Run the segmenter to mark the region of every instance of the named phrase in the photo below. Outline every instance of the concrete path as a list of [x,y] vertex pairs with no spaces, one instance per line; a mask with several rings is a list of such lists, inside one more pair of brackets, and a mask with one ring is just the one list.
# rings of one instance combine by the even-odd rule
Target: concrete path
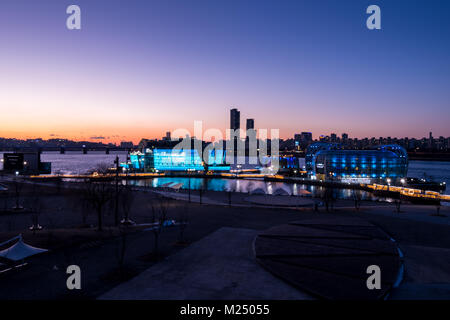
[[177,300],[186,299],[312,299],[312,297],[292,287],[265,270],[256,262],[252,248],[252,244],[258,232],[254,230],[231,228],[222,228],[145,271],[133,279],[119,286],[99,297],[99,299],[173,299]]
[[[257,260],[268,270],[288,282],[305,291],[326,299],[335,300],[354,300],[383,299],[402,277],[402,263],[397,246],[386,233],[376,226],[362,219],[335,217],[328,219],[320,218],[293,222],[268,229],[258,235],[255,241],[255,251]],[[368,275],[366,271],[368,266],[377,265],[382,271],[382,276],[380,282],[381,287],[377,290],[370,290],[367,285]]]

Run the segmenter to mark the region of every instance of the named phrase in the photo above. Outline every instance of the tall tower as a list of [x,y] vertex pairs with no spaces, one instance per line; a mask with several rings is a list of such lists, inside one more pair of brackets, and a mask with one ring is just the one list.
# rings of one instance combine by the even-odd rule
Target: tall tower
[[254,119],[247,119],[246,122],[246,130],[249,131],[247,130],[251,129],[249,130],[254,129]]
[[431,130],[429,133],[428,146],[431,150],[432,149],[434,140],[433,137]]
[[237,108],[233,108],[230,112],[230,129],[235,130],[241,129],[240,128],[240,113]]
[[252,143],[254,141],[256,141],[256,135],[255,124],[255,120],[253,119],[247,119],[247,123],[245,127],[246,131],[246,134],[245,139],[247,142],[247,149],[248,147],[248,143],[249,139],[252,139]]

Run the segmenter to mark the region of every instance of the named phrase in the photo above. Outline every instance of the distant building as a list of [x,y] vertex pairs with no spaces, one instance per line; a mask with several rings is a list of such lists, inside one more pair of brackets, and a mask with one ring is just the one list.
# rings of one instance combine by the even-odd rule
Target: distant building
[[246,130],[250,130],[254,129],[254,119],[247,119],[246,122]]
[[331,133],[330,137],[330,141],[334,143],[335,142],[337,142],[337,135],[335,133]]
[[134,146],[133,142],[129,141],[123,141],[120,143],[120,147],[123,148],[133,148]]
[[303,142],[307,142],[307,143],[312,141],[312,133],[310,132],[302,132],[301,134],[302,140]]
[[40,156],[40,152],[24,152],[22,153],[4,153],[2,161],[3,163],[3,171],[8,173],[27,174],[51,174],[51,162],[41,162]]
[[172,132],[168,131],[166,132],[166,136],[162,138],[162,140],[167,141],[171,141],[171,133]]
[[230,110],[230,129],[235,130],[241,129],[240,128],[240,111],[237,110],[239,109],[234,108]]
[[375,149],[367,150],[355,150],[343,149],[341,145],[337,144],[318,142],[309,146],[305,159],[306,167],[309,177],[327,181],[332,180],[354,183],[391,182],[394,184],[399,182],[406,177],[408,166],[408,158],[406,150],[402,147],[398,145],[381,145]]
[[225,163],[225,152],[227,151],[213,149],[209,151],[208,158],[208,162],[204,163],[202,158],[199,154],[198,150],[194,149],[186,149],[182,150],[178,149],[159,149],[147,149],[143,152],[139,151],[130,153],[130,163],[122,163],[121,166],[137,172],[169,172],[174,171],[183,172],[198,171],[196,172],[209,171],[230,171],[230,166]]
[[344,143],[348,141],[348,134],[346,133],[342,133],[342,142],[344,142]]
[[301,148],[299,147],[306,148],[312,141],[312,133],[310,132],[302,132],[299,134],[295,134],[294,137],[294,144],[296,148]]

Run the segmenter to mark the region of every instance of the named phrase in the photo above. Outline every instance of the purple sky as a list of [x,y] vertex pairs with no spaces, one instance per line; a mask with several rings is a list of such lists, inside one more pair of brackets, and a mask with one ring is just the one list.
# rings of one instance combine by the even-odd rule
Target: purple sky
[[[0,5],[0,136],[21,138],[40,137],[64,137],[78,140],[101,136],[109,141],[132,140],[136,142],[142,137],[159,138],[169,131],[181,128],[192,130],[194,120],[202,120],[204,128],[226,129],[229,124],[229,109],[233,106],[241,110],[241,123],[245,125],[245,118],[254,118],[256,128],[279,129],[281,138],[288,138],[301,131],[311,131],[315,135],[346,132],[353,137],[391,136],[396,137],[423,137],[432,129],[434,136],[450,136],[450,19],[450,1],[375,1],[381,7],[382,29],[370,31],[365,25],[368,1],[342,1],[170,0],[149,1],[63,0],[1,0]],[[80,5],[82,13],[82,30],[66,30],[66,7],[71,4]]]

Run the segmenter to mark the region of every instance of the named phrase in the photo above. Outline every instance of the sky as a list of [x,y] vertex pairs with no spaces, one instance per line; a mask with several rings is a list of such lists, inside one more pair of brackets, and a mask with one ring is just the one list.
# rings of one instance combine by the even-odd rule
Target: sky
[[[255,118],[255,128],[280,129],[280,138],[289,138],[302,131],[312,132],[314,137],[324,134],[347,132],[351,137],[424,137],[432,130],[434,136],[450,137],[450,1],[310,0],[305,1],[223,0],[1,0],[0,5],[0,137],[31,138],[64,138],[107,142],[132,141],[137,142],[142,138],[161,138],[168,131],[184,128],[192,132],[195,119],[203,122],[203,129],[216,128],[224,131],[229,125],[229,111],[233,106],[241,110],[241,126],[247,118]],[[66,7],[76,3],[81,9],[81,30],[68,30],[66,26]],[[381,30],[369,30],[366,26],[366,8],[373,3],[381,8]]]

